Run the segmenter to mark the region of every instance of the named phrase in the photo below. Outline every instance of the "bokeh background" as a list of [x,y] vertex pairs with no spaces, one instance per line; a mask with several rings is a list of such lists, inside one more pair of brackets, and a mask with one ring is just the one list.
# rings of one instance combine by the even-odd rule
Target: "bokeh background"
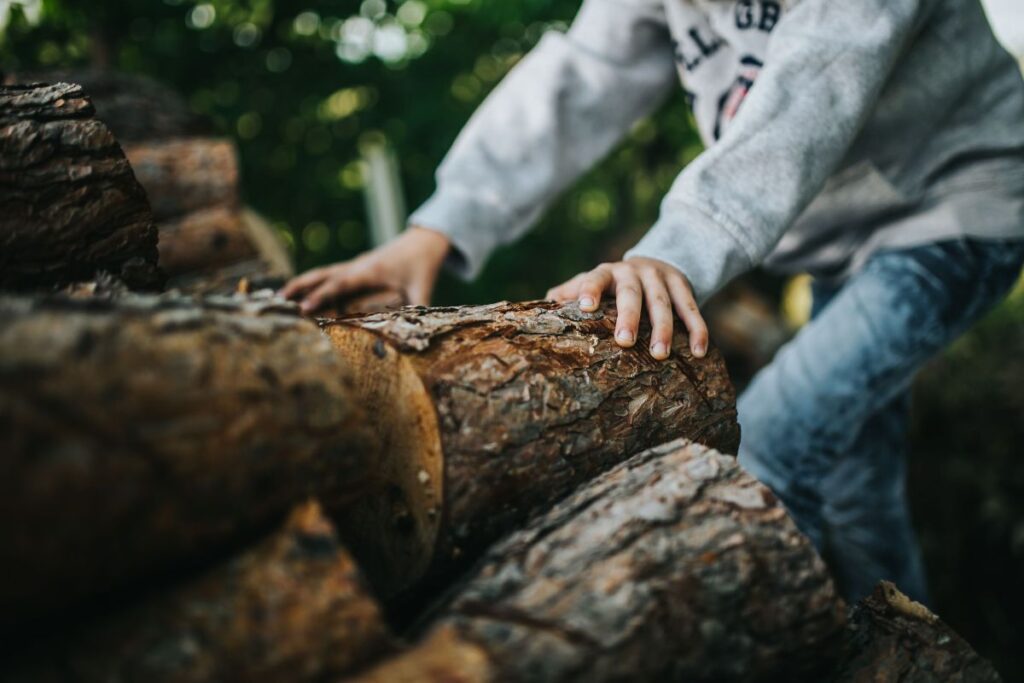
[[[390,189],[401,191],[397,208],[414,207],[432,192],[434,169],[467,118],[496,83],[547,30],[563,30],[579,7],[579,0],[91,0],[0,0],[0,69],[8,73],[87,65],[152,76],[180,93],[217,133],[235,139],[241,155],[244,199],[270,220],[290,245],[300,269],[351,257],[372,245],[381,228],[370,223],[367,200],[373,158],[394,159]],[[1024,289],[1020,288],[1004,305],[924,371],[916,387],[911,447],[911,496],[928,563],[936,610],[1001,668],[1007,680],[1024,680],[1024,443]],[[469,285],[445,278],[437,295],[441,304],[540,298],[548,287],[600,262],[617,257],[654,221],[660,199],[678,172],[702,150],[680,93],[651,118],[636,126],[625,142],[560,200],[527,239],[496,254],[481,279]],[[805,281],[785,282],[756,272],[710,306],[716,335],[730,350],[730,366],[741,386],[801,322],[807,307]],[[993,23],[1009,47],[1024,53],[1024,7],[1019,0],[989,0]]]

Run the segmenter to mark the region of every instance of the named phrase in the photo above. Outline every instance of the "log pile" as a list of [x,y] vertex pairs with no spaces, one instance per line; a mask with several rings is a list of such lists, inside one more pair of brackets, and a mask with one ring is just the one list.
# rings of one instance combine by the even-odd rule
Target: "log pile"
[[24,289],[61,285],[93,278],[98,271],[112,272],[134,288],[153,289],[163,284],[157,267],[157,233],[145,195],[115,138],[95,116],[95,110],[79,86],[61,83],[48,86],[0,86],[0,283],[4,289]]
[[166,87],[147,78],[92,69],[39,71],[13,75],[8,81],[31,82],[72,82],[85,87],[90,96],[90,113],[120,141],[137,180],[146,193],[159,234],[159,262],[163,273],[170,277],[169,286],[188,292],[228,294],[241,287],[245,291],[278,286],[294,273],[289,253],[273,227],[241,201],[237,151],[232,140],[213,136],[200,117],[191,112],[184,100]]
[[242,205],[239,192],[239,173],[237,153],[233,142],[221,138],[192,137],[142,141],[126,146],[125,151],[139,181],[146,190],[159,230],[159,263],[171,279],[170,286],[190,292],[227,293],[235,291],[243,277],[250,283],[242,289],[279,285],[293,273],[290,257],[272,227],[251,210]]
[[[217,270],[226,264],[240,273],[251,260],[233,261],[203,238],[159,253],[170,271],[196,278],[193,293],[140,294],[127,265],[139,252],[109,250],[100,231],[25,210],[1,225],[20,256],[1,265],[0,324],[0,623],[0,681],[585,681],[626,680],[767,681],[999,680],[995,673],[932,615],[888,589],[847,613],[826,568],[775,497],[738,467],[735,395],[718,351],[696,360],[677,331],[671,360],[658,363],[646,353],[646,326],[633,350],[613,344],[614,308],[591,313],[546,302],[394,310],[311,321],[271,293],[239,294]],[[134,139],[129,155],[158,215],[164,219],[238,208],[232,151],[221,142]],[[6,87],[0,99],[42,101],[46,111],[72,106],[77,122],[93,119],[78,86]],[[0,126],[0,169],[13,168],[52,122],[49,114]],[[152,216],[149,203],[137,190],[110,198],[110,215]],[[108,132],[97,126],[112,168],[128,167]],[[88,269],[72,269],[63,253],[99,254]],[[50,168],[74,168],[74,154],[53,147]],[[18,183],[0,186],[0,207],[26,195]],[[68,250],[40,266],[45,244],[65,244]],[[56,106],[58,91],[75,100]]]

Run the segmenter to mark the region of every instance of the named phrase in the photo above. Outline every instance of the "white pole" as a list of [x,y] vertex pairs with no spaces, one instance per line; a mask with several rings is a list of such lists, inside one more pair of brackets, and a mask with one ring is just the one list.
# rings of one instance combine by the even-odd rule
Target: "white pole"
[[359,145],[364,165],[364,191],[372,245],[378,246],[395,238],[404,228],[407,216],[403,192],[396,157],[393,150],[382,135],[373,135],[368,137]]

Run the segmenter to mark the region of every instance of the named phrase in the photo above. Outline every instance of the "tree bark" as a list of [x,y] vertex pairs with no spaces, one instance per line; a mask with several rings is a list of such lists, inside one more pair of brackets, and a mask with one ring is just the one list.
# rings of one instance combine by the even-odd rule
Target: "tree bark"
[[297,308],[280,300],[208,299],[202,306],[180,297],[131,296],[119,299],[0,299],[0,530],[0,562],[5,578],[0,584],[0,629],[118,588],[213,560],[262,532],[296,502],[314,493],[328,506],[362,485],[363,459],[376,451],[364,441],[365,415],[355,401],[352,370],[313,323],[298,317]]
[[343,675],[393,649],[392,641],[377,604],[369,594],[356,565],[338,542],[333,528],[316,503],[307,503],[294,511],[285,526],[251,550],[180,589],[148,601],[87,628],[56,647],[43,646],[22,660],[11,679],[29,683],[45,682],[198,683],[209,681],[269,682],[312,682]]
[[212,127],[200,117],[191,111],[184,99],[170,87],[146,77],[102,69],[79,68],[31,71],[12,74],[7,83],[63,82],[79,84],[90,94],[99,118],[122,143],[156,140],[208,134]]
[[[835,661],[842,632],[844,610],[822,561],[770,491],[747,475],[732,458],[682,440],[645,451],[601,476],[492,548],[443,610],[423,645],[357,680],[361,682],[383,680],[382,669],[422,674],[421,680],[502,681],[713,681],[822,680],[818,675]],[[437,650],[442,647],[453,654],[437,662]]]
[[645,327],[635,349],[622,350],[614,342],[612,309],[588,315],[576,307],[537,302],[454,308],[409,308],[357,318],[322,321],[322,325],[342,353],[364,367],[359,384],[363,404],[378,418],[374,425],[387,455],[374,460],[383,494],[362,499],[342,528],[345,539],[383,595],[394,596],[433,576],[441,576],[481,552],[487,544],[605,469],[650,446],[683,436],[735,453],[739,436],[733,390],[717,350],[698,360],[688,353],[685,335],[677,332],[670,361],[655,362],[646,350],[649,334]]
[[138,180],[146,191],[155,217],[158,222],[178,217],[197,210],[216,206],[239,207],[239,177],[238,162],[234,144],[230,140],[215,138],[180,138],[127,145],[124,150]]
[[909,599],[888,582],[881,582],[871,595],[853,608],[847,627],[846,653],[834,676],[828,679],[833,683],[931,683],[939,680],[945,683],[999,683],[1001,678],[989,662],[983,659],[958,635],[925,607]]
[[60,83],[54,85],[0,86],[0,287],[23,289],[65,284],[93,278],[97,271],[109,271],[134,288],[153,289],[163,284],[157,267],[157,233],[146,197],[114,137],[95,117],[92,105],[78,86]]

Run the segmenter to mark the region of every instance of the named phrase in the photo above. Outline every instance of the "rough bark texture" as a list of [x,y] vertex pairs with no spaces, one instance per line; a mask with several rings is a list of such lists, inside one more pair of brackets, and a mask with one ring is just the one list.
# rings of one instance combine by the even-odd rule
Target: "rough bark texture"
[[32,71],[12,74],[7,83],[66,82],[79,84],[89,93],[96,107],[98,118],[107,125],[119,141],[126,143],[206,134],[211,127],[191,111],[183,98],[167,86],[145,77],[102,69],[62,69],[58,70]]
[[157,222],[178,217],[196,210],[216,206],[239,207],[239,174],[237,157],[234,145],[230,140],[215,138],[184,138],[126,145],[124,150],[138,180],[145,189]]
[[490,542],[605,469],[646,448],[681,436],[735,453],[739,436],[733,391],[720,356],[713,349],[704,360],[690,356],[684,335],[677,332],[672,360],[658,363],[646,352],[648,330],[643,329],[635,349],[623,350],[614,343],[612,309],[587,315],[576,307],[537,302],[454,308],[409,308],[362,317],[321,322],[337,346],[365,369],[359,386],[372,413],[386,415],[376,423],[389,457],[375,459],[387,494],[362,501],[343,532],[371,578],[387,596],[403,590],[425,575],[438,574],[480,552]]
[[1002,680],[990,663],[981,658],[964,640],[925,607],[909,599],[888,582],[882,582],[871,595],[852,610],[848,624],[846,654],[834,677],[828,679],[834,683],[998,683]]
[[160,225],[159,260],[161,268],[170,276],[191,272],[210,270],[258,258],[258,252],[251,242],[245,228],[241,211],[237,206],[217,206],[198,210],[175,219],[164,220]]
[[[451,657],[451,679],[474,681],[812,681],[838,655],[844,611],[823,563],[769,490],[744,473],[734,459],[705,448],[679,441],[646,451],[593,481],[493,548],[443,611],[435,628],[450,629],[457,644],[482,650],[489,666],[462,670],[464,657]],[[404,670],[415,671],[420,660],[433,661],[432,640],[402,657]]]
[[0,539],[0,566],[5,567],[0,589],[0,631],[29,615],[37,617],[144,576],[165,573],[231,551],[231,545],[263,532],[293,504],[314,493],[327,505],[361,485],[362,457],[374,450],[362,442],[365,418],[353,398],[352,371],[314,324],[300,318],[295,307],[279,300],[208,299],[202,306],[180,297],[132,296],[119,299],[0,299]]
[[157,288],[163,283],[156,265],[157,233],[145,195],[115,139],[95,117],[93,107],[79,86],[60,83],[54,85],[0,86],[0,288],[43,287],[90,279],[99,271],[110,271],[134,288]]
[[344,674],[392,649],[392,642],[377,605],[371,597],[354,562],[337,541],[334,529],[314,502],[295,509],[286,525],[254,548],[189,585],[92,626],[59,647],[39,648],[20,666],[0,677],[25,683],[78,682],[200,683],[205,681],[292,682],[320,681]]

